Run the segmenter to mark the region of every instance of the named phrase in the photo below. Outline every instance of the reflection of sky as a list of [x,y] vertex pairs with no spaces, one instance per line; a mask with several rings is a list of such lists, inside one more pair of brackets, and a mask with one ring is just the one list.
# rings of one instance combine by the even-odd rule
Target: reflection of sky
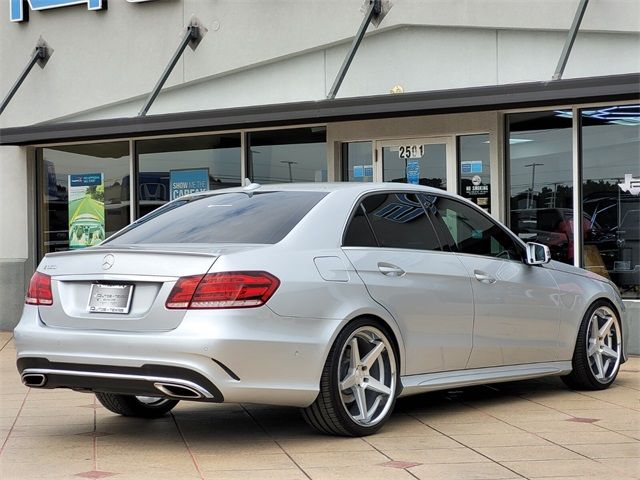
[[173,243],[177,241],[181,243],[273,243],[280,240],[325,194],[320,192],[269,192],[267,193],[256,193],[252,196],[242,193],[231,193],[207,196],[185,203],[178,208],[165,210],[162,214],[132,225],[131,229],[114,239],[115,243],[122,244],[145,243]]
[[118,158],[103,158],[47,148],[43,148],[43,154],[44,161],[53,163],[57,183],[66,190],[68,187],[68,175],[72,174],[89,173],[96,173],[100,172],[104,174],[104,184],[106,188],[116,183],[121,184],[124,177],[129,175],[129,155]]
[[[538,163],[535,170],[535,190],[540,191],[544,186],[553,189],[555,185],[572,185],[572,171],[571,128],[551,130],[543,130],[511,133],[512,138],[532,140],[529,142],[510,144],[510,164],[511,190],[512,195],[526,191],[531,187],[532,175],[532,167],[524,167],[529,164]],[[595,180],[605,179],[610,183],[619,183],[627,172],[640,177],[640,127],[606,124],[602,125],[583,127],[583,178]]]
[[175,151],[157,153],[139,154],[139,172],[166,172],[168,179],[170,170],[179,169],[202,168],[208,167],[210,175],[222,182],[240,183],[240,148],[237,147],[233,148],[226,148],[199,150]]
[[87,191],[87,186],[76,188],[78,187],[72,187],[68,194],[69,201],[73,201],[83,197],[86,195]]
[[[265,184],[270,183],[309,182],[327,181],[327,164],[326,143],[289,144],[285,145],[260,145],[251,147],[252,171],[252,181]],[[291,177],[289,172],[291,167]]]

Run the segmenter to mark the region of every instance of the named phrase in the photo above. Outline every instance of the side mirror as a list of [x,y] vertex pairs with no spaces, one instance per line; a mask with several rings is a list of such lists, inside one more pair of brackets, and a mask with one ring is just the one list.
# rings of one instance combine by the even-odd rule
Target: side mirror
[[527,256],[526,263],[530,265],[537,265],[544,264],[548,263],[551,259],[550,251],[548,246],[539,243],[528,242],[526,245],[526,254]]

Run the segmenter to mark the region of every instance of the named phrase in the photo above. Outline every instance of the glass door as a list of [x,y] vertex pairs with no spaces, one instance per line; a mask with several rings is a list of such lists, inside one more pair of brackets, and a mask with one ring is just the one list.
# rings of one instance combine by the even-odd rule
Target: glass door
[[432,137],[430,138],[416,138],[380,141],[376,142],[376,156],[378,160],[374,181],[393,182],[419,184],[456,192],[457,172],[455,162],[454,137]]

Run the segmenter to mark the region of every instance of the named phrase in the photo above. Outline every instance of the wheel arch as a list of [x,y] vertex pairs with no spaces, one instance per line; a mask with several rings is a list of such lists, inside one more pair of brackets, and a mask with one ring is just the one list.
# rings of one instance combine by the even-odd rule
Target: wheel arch
[[322,364],[317,373],[318,383],[320,378],[321,372],[327,360],[329,354],[339,334],[350,324],[362,318],[371,318],[381,323],[383,327],[386,327],[388,333],[395,346],[398,359],[398,370],[401,376],[403,375],[406,356],[405,346],[399,325],[391,315],[386,312],[372,309],[359,309],[354,311],[335,328],[325,348],[322,359]]
[[[600,302],[605,303],[611,308],[618,317],[621,330],[621,335],[622,355],[620,363],[625,363],[627,359],[627,348],[626,344],[627,330],[627,326],[624,317],[624,311],[613,301],[609,297],[602,295],[592,298],[587,307],[583,313],[583,318],[596,303]],[[575,341],[577,342],[578,331],[576,332]]]

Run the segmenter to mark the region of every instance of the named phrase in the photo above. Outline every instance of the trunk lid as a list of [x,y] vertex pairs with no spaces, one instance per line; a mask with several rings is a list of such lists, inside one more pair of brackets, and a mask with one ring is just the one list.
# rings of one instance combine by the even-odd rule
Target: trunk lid
[[[169,310],[165,308],[166,299],[178,278],[184,276],[206,274],[221,254],[248,248],[244,246],[234,246],[218,248],[208,245],[146,245],[142,246],[96,247],[83,250],[48,254],[41,263],[37,270],[51,276],[51,286],[53,294],[53,305],[39,307],[40,317],[47,326],[88,330],[141,331],[166,331],[174,329],[179,325],[185,314],[186,310]],[[128,311],[123,313],[90,312],[89,307],[91,292],[93,284],[132,286]]]

